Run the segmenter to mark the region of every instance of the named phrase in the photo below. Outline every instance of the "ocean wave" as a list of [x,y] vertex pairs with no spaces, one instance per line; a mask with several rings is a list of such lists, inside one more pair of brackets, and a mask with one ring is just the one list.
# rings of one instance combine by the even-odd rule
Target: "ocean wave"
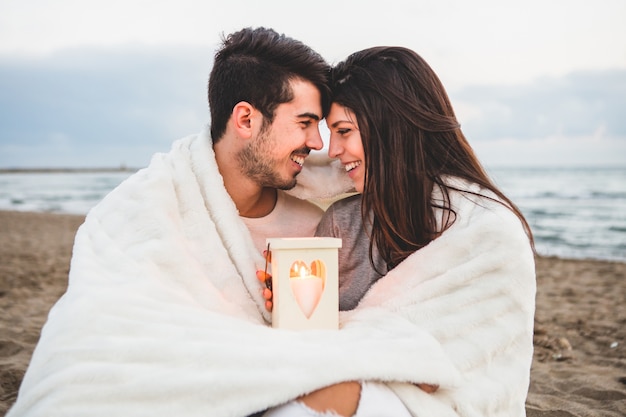
[[[626,169],[557,168],[509,169],[499,168],[493,172],[497,184],[516,204],[525,215],[535,236],[537,251],[542,255],[570,258],[626,261]],[[109,192],[133,173],[108,171],[104,172],[70,172],[0,173],[0,209],[58,213],[85,214]]]

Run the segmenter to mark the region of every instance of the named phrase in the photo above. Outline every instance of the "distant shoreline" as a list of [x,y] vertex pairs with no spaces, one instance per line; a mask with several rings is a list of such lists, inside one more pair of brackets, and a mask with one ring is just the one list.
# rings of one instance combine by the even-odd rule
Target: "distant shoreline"
[[119,167],[117,168],[0,168],[0,174],[23,173],[97,173],[104,172],[108,173],[112,172],[131,173],[138,171],[139,168]]

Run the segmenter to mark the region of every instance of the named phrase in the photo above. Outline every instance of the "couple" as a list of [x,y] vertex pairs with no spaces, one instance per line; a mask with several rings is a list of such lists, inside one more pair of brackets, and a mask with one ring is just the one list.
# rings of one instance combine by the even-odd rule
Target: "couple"
[[[535,282],[531,233],[521,213],[488,179],[461,132],[443,87],[428,65],[409,49],[379,47],[357,52],[331,70],[319,55],[299,42],[266,28],[241,30],[228,36],[216,56],[209,82],[210,129],[175,142],[170,153],[155,155],[149,166],[128,179],[91,210],[76,236],[67,292],[51,310],[14,405],[7,416],[141,416],[356,415],[523,416],[531,364]],[[262,268],[265,237],[309,236],[316,234],[343,238],[340,263],[341,330],[290,332],[271,328],[267,302],[255,271]],[[323,148],[317,124],[325,116],[331,133],[329,155],[342,163],[325,164],[308,153]],[[360,194],[334,204],[326,213],[302,199],[336,196],[352,187]]]

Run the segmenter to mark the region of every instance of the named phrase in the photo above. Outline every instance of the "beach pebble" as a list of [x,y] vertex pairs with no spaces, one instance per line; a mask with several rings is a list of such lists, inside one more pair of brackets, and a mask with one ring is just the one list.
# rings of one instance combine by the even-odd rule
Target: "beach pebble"
[[569,341],[564,337],[560,337],[556,339],[556,343],[559,348],[565,350],[572,350],[572,347]]

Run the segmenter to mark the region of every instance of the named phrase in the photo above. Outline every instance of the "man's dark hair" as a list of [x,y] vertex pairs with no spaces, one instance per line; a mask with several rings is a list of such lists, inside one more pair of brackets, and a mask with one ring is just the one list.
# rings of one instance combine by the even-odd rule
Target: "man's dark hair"
[[208,97],[211,116],[211,136],[215,144],[224,135],[227,123],[236,104],[242,101],[248,102],[263,114],[265,124],[272,124],[275,110],[279,104],[289,102],[294,98],[290,82],[297,79],[308,81],[315,85],[321,93],[323,117],[327,115],[330,104],[330,96],[328,81],[330,67],[319,54],[301,42],[288,37],[271,29],[261,27],[256,29],[245,28],[226,37],[216,54],[208,85]]

